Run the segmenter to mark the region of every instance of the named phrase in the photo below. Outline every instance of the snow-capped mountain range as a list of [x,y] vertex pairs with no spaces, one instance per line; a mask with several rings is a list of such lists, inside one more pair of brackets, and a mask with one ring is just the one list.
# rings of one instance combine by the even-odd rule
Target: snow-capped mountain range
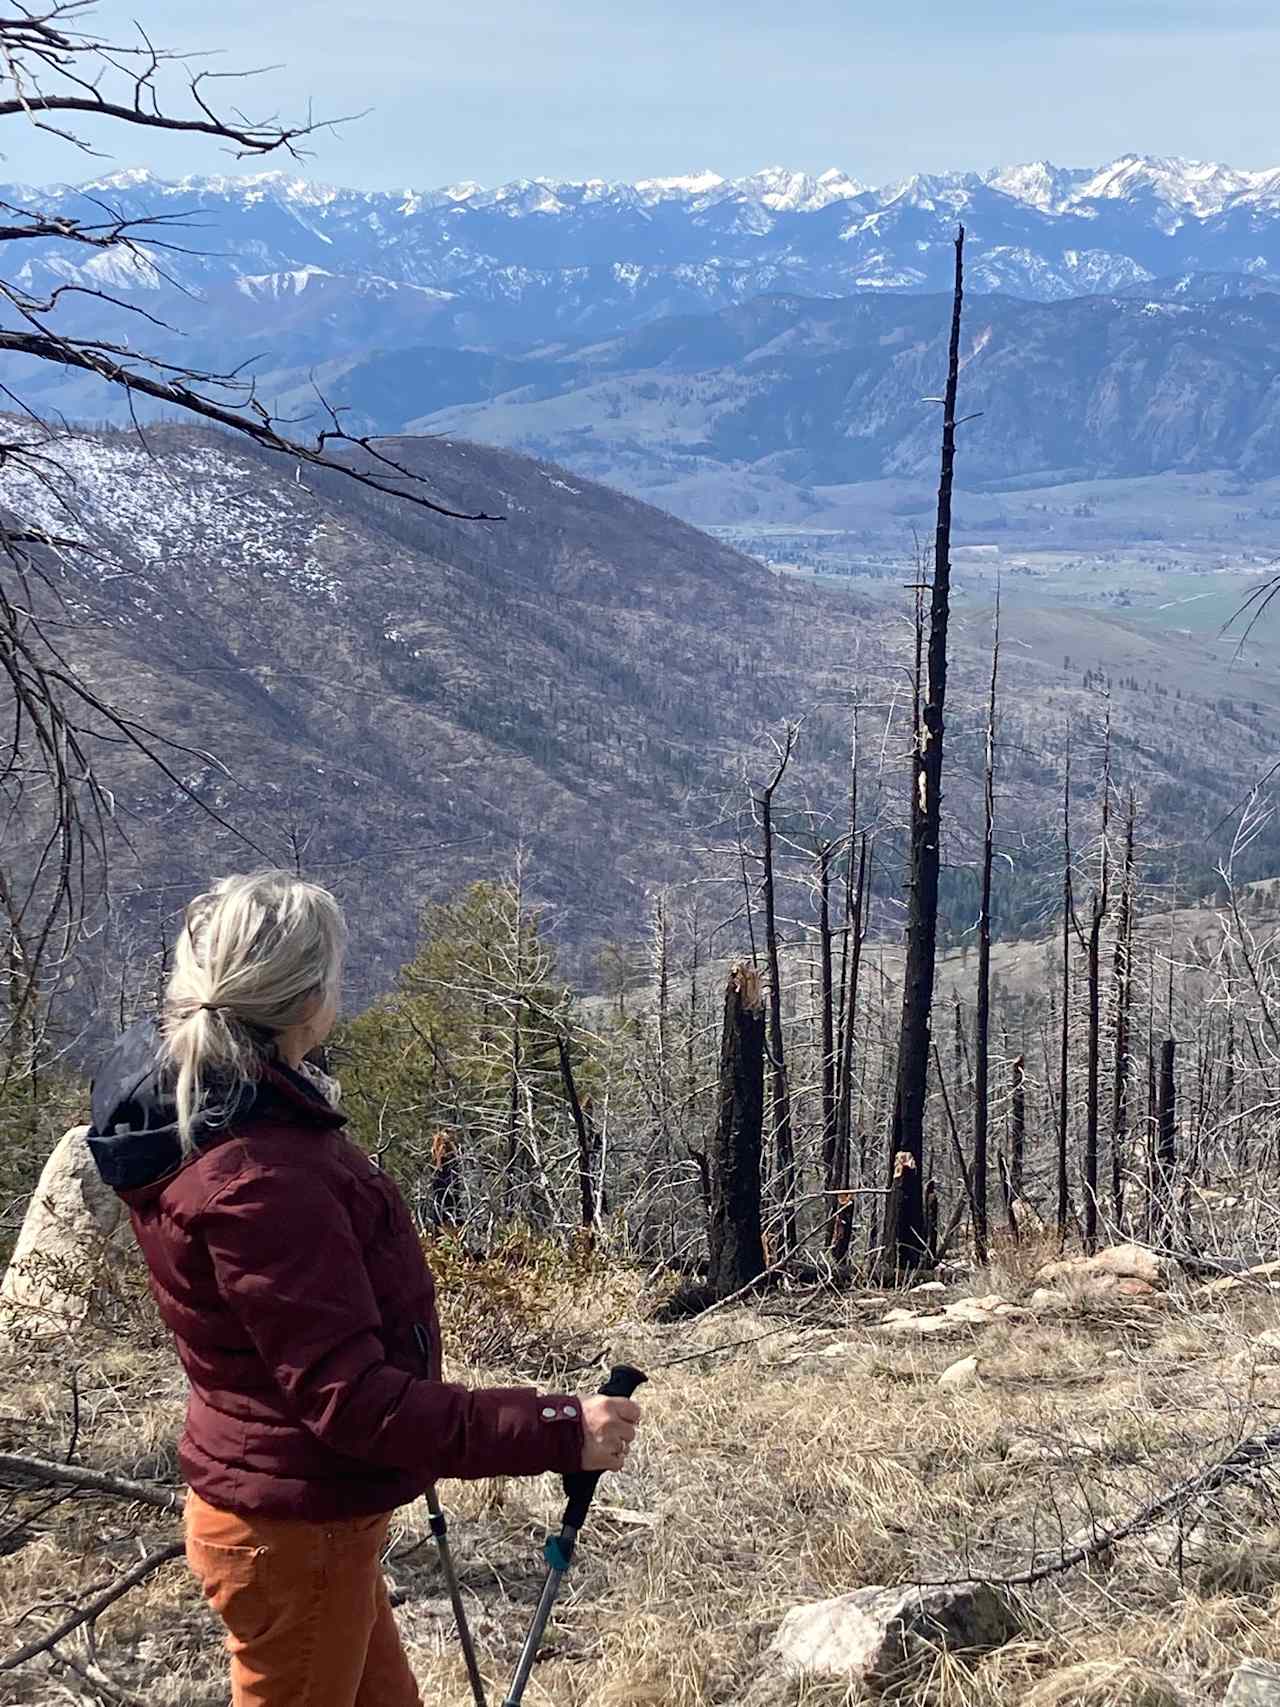
[[521,179],[493,189],[465,182],[429,191],[359,191],[329,187],[283,173],[165,181],[142,171],[121,171],[80,186],[0,189],[6,202],[92,220],[103,206],[129,216],[191,214],[190,255],[166,250],[157,268],[109,253],[85,262],[61,249],[24,244],[17,279],[33,289],[75,276],[129,290],[162,288],[164,275],[204,291],[240,282],[242,297],[293,297],[337,277],[383,297],[405,287],[431,292],[462,317],[447,342],[506,342],[570,331],[616,331],[664,314],[713,310],[774,290],[829,297],[867,290],[927,291],[947,286],[954,224],[963,217],[969,231],[971,287],[1043,300],[1110,291],[1181,271],[1265,274],[1280,271],[1280,167],[1248,171],[1215,164],[1129,155],[1098,168],[1062,168],[1042,161],[985,172],[918,176],[873,189],[835,168],[816,176],[775,166],[736,180],[709,170],[630,183]]
[[[1092,295],[1186,292],[1204,302],[1273,289],[1280,274],[1280,167],[1258,170],[1130,154],[1100,167],[1065,168],[1045,162],[930,176],[869,188],[836,167],[816,176],[775,166],[738,179],[707,170],[628,183],[523,179],[493,189],[466,182],[426,191],[362,191],[330,187],[282,173],[169,181],[142,171],[117,172],[78,186],[0,188],[0,202],[87,222],[163,215],[153,252],[30,240],[9,243],[0,274],[39,300],[64,283],[96,287],[181,329],[179,338],[74,291],[59,298],[58,323],[69,332],[141,341],[156,355],[224,370],[253,357],[261,395],[293,402],[357,363],[402,388],[391,369],[407,351],[517,353],[623,335],[670,318],[717,315],[764,296],[839,298],[927,293],[950,289],[955,224],[966,223],[968,288],[1046,303]],[[84,418],[112,418],[100,386],[82,378],[39,375],[34,400]],[[465,386],[451,391],[449,364],[434,363],[439,388],[404,420],[474,399]],[[386,418],[382,400],[368,392],[350,401],[368,419]]]

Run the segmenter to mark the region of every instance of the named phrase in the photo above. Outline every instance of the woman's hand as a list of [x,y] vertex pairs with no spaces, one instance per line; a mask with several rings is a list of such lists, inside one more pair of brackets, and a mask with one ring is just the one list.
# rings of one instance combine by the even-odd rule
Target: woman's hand
[[631,1444],[636,1435],[641,1413],[638,1405],[630,1400],[596,1395],[582,1401],[581,1409],[585,1435],[582,1469],[589,1472],[616,1471],[622,1468]]

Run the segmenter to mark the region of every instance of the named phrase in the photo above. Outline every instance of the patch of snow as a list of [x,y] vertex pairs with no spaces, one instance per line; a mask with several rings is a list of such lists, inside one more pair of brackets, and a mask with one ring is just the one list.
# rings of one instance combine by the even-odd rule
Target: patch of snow
[[[75,533],[94,541],[96,556],[83,572],[101,576],[138,575],[140,566],[170,558],[194,565],[212,581],[222,577],[284,582],[310,597],[336,604],[343,588],[340,578],[317,554],[318,536],[313,503],[305,489],[277,480],[264,482],[260,474],[209,445],[187,445],[154,457],[136,439],[71,438],[52,447],[58,472],[36,474],[11,462],[0,472],[0,504],[31,526],[62,534]],[[137,606],[142,617],[153,613],[144,599]]]
[[726,185],[726,179],[708,168],[683,176],[638,180],[633,187],[639,194],[657,199],[685,196],[701,196]]

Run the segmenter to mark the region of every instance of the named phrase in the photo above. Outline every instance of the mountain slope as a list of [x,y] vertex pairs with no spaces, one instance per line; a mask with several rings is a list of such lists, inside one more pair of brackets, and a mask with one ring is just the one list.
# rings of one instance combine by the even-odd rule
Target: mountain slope
[[[168,738],[215,755],[220,765],[178,755],[182,777],[242,832],[221,831],[153,773],[134,765],[109,772],[132,851],[118,849],[117,888],[145,912],[230,866],[292,859],[300,842],[310,868],[334,877],[358,907],[358,974],[365,989],[384,984],[411,944],[417,904],[475,874],[507,870],[526,846],[540,894],[557,903],[568,940],[601,939],[642,913],[646,888],[680,866],[690,798],[717,797],[754,725],[779,716],[797,700],[814,647],[801,635],[791,656],[762,643],[791,629],[805,601],[756,564],[659,512],[538,463],[470,445],[403,446],[447,503],[500,510],[506,519],[491,525],[453,523],[355,489],[338,475],[317,478],[208,433],[158,427],[144,447],[126,433],[84,437],[57,448],[71,475],[61,489],[99,558],[72,570],[62,589],[77,617],[65,641],[104,695]],[[54,489],[8,469],[0,497],[15,513],[67,533],[70,521]]]
[[[660,322],[619,338],[512,358],[413,350],[331,371],[327,384],[333,397],[379,428],[405,426],[403,412],[416,397],[440,401],[408,424],[413,430],[453,432],[547,456],[705,520],[733,520],[741,486],[765,480],[790,489],[792,504],[775,497],[777,514],[819,512],[823,499],[811,489],[884,479],[928,477],[936,454],[936,411],[927,401],[945,364],[947,298],[863,296],[837,302],[771,296],[711,317]],[[965,412],[983,417],[964,431],[963,475],[966,485],[1035,479],[1037,484],[1228,467],[1248,481],[1280,473],[1280,294],[1204,299],[1173,284],[1167,299],[1086,298],[1039,305],[995,296],[969,299],[964,330],[962,389]],[[722,514],[713,509],[716,481],[731,476]],[[458,400],[467,385],[481,401]]]
[[[209,434],[165,426],[148,435],[152,454],[128,434],[93,435],[58,446],[74,480],[65,490],[98,554],[61,579],[58,636],[106,697],[187,751],[172,754],[180,776],[234,827],[212,824],[176,786],[110,748],[103,757],[117,802],[116,897],[149,953],[184,896],[225,870],[296,859],[339,889],[354,916],[353,983],[362,994],[385,987],[412,944],[417,906],[475,877],[510,871],[524,849],[529,893],[553,905],[556,931],[573,953],[640,932],[651,890],[694,869],[696,851],[718,841],[731,857],[702,863],[726,919],[736,915],[742,873],[731,851],[745,784],[770,762],[760,737],[783,716],[803,718],[802,739],[779,810],[785,833],[803,847],[814,823],[842,824],[848,790],[849,698],[858,692],[865,740],[864,810],[879,823],[876,932],[894,933],[908,745],[910,638],[901,594],[879,607],[776,576],[664,514],[546,464],[474,445],[436,440],[398,446],[451,505],[500,508],[507,520],[488,526],[456,524],[289,466]],[[1117,787],[1138,786],[1148,871],[1199,890],[1210,881],[1234,807],[1272,763],[1280,679],[1269,652],[1242,671],[1230,642],[1151,629],[1109,613],[1010,609],[1006,629],[998,913],[1002,929],[1038,928],[1060,892],[1054,825],[1064,727],[1075,730],[1076,790],[1087,801],[1100,714],[1097,682],[1111,677]],[[959,598],[953,626],[944,938],[955,942],[972,923],[989,619]],[[0,500],[27,519],[72,525],[49,488],[7,469]],[[1280,830],[1268,825],[1249,852],[1261,872],[1280,863]],[[110,992],[122,958],[113,949],[103,974]]]

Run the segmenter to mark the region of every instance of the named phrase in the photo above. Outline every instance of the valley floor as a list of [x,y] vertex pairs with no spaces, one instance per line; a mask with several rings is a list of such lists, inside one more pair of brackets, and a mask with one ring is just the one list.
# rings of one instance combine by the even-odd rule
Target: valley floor
[[[944,1299],[1001,1293],[1017,1312],[927,1337],[879,1325],[894,1303],[880,1294],[783,1296],[679,1326],[653,1326],[638,1282],[604,1272],[542,1302],[537,1334],[504,1347],[495,1328],[483,1368],[454,1346],[454,1375],[551,1380],[570,1366],[624,1356],[652,1369],[643,1436],[628,1473],[603,1490],[528,1696],[530,1707],[729,1707],[831,1707],[850,1698],[841,1683],[786,1681],[766,1650],[788,1607],[869,1584],[1016,1574],[1055,1555],[1066,1538],[1129,1514],[1241,1440],[1280,1423],[1280,1302],[1264,1280],[1222,1293],[1190,1284],[1138,1299],[1067,1297],[1051,1314],[1030,1307],[1034,1264],[1027,1253],[979,1275],[952,1274]],[[1248,1655],[1280,1659],[1280,1517],[1265,1479],[1200,1506],[1187,1522],[1121,1545],[1102,1565],[1057,1576],[1025,1599],[1025,1636],[976,1664],[948,1659],[897,1698],[930,1707],[1193,1707],[1221,1701],[1232,1668]],[[92,1652],[76,1636],[61,1649],[81,1675],[41,1658],[4,1678],[0,1696],[9,1703],[148,1701],[154,1707],[221,1707],[225,1694],[216,1627],[179,1562],[116,1604],[99,1620]],[[148,1549],[174,1536],[171,1519],[108,1499],[79,1496],[45,1512],[48,1494],[9,1498],[0,1582],[3,1651],[11,1652]],[[491,1698],[500,1701],[541,1576],[540,1538],[560,1510],[554,1483],[445,1488]],[[182,1385],[166,1347],[95,1331],[77,1348],[81,1461],[123,1475],[171,1482]],[[399,1618],[429,1704],[464,1703],[469,1696],[422,1508],[399,1516],[387,1567],[400,1597]],[[66,1348],[13,1355],[3,1373],[0,1449],[60,1456],[68,1434]],[[938,1373],[970,1353],[980,1359],[975,1384],[939,1389]],[[937,1294],[907,1296],[912,1309],[937,1308]],[[30,1528],[9,1528],[24,1507]]]

